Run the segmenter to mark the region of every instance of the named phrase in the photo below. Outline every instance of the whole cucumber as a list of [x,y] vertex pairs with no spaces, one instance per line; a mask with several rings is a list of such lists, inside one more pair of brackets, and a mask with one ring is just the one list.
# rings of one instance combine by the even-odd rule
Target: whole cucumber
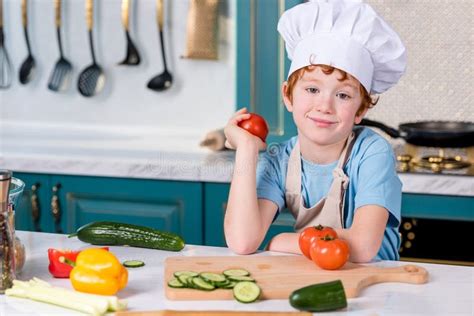
[[341,281],[339,280],[329,282],[316,284],[304,287],[294,291],[290,296],[289,301],[290,301],[290,305],[297,309],[306,311],[317,312],[321,312],[334,310],[347,307],[347,302],[344,289]]
[[173,251],[179,251],[184,248],[185,242],[181,237],[173,233],[161,231],[144,226],[115,222],[101,221],[99,222],[92,222],[79,228],[76,233],[69,235],[69,237],[77,236],[81,241],[97,245],[104,245],[127,246]]

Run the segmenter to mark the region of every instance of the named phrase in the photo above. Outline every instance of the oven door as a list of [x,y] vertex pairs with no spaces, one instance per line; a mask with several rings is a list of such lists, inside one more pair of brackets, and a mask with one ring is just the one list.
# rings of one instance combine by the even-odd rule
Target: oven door
[[402,239],[399,251],[401,261],[411,261],[424,262],[453,264],[474,266],[474,251],[472,251],[472,244],[468,241],[472,239],[472,233],[474,230],[474,222],[466,221],[436,220],[430,219],[402,218],[402,223],[400,227],[400,232]]

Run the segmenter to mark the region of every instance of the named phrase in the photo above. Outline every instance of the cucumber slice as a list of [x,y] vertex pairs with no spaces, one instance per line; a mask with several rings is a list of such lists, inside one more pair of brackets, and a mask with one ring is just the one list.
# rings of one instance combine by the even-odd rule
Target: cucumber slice
[[253,282],[244,281],[236,284],[233,289],[233,295],[236,300],[243,303],[248,303],[255,302],[259,297],[261,293],[261,289],[260,288],[257,284]]
[[226,283],[227,280],[225,276],[221,274],[212,273],[208,272],[202,272],[201,274],[200,272],[200,277],[206,281],[214,285],[222,284]]
[[192,278],[192,276],[184,274],[180,275],[177,278],[179,281],[180,282],[186,287],[191,287],[189,282],[188,279]]
[[250,274],[247,270],[241,269],[228,269],[223,272],[224,275],[228,277],[233,276],[249,276]]
[[177,271],[173,273],[175,277],[179,277],[181,275],[195,276],[196,276],[200,275],[196,272],[192,271]]
[[173,278],[168,282],[168,286],[172,287],[173,288],[182,288],[186,287],[176,278]]
[[200,277],[192,277],[192,279],[193,287],[197,289],[208,291],[214,290],[215,288],[216,287],[212,284],[206,281]]
[[234,281],[229,281],[229,283],[225,285],[224,285],[220,288],[227,289],[233,289],[234,287],[238,282]]
[[142,267],[146,264],[142,261],[138,260],[128,260],[123,262],[123,266],[124,266],[128,268],[135,268]]
[[249,276],[229,276],[228,279],[232,281],[243,282],[241,281],[256,282],[254,281],[256,280]]

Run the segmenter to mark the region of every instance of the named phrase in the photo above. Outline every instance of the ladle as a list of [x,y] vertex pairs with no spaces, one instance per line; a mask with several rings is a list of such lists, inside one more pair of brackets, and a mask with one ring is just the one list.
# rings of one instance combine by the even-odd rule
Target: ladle
[[127,43],[127,50],[125,59],[118,65],[136,65],[140,64],[141,59],[137,49],[131,39],[129,32],[129,20],[130,12],[129,14],[130,2],[132,0],[122,0],[122,23],[125,30],[126,39]]
[[22,21],[24,32],[28,53],[26,60],[22,64],[20,68],[19,75],[19,79],[21,84],[26,84],[32,80],[35,71],[36,65],[31,50],[28,33],[28,7],[27,0],[23,0],[21,5],[22,9]]
[[92,58],[92,64],[83,70],[80,75],[78,81],[78,90],[83,96],[90,97],[101,91],[104,85],[105,81],[105,77],[103,73],[102,69],[96,62],[95,54],[94,50],[92,29],[93,27],[93,0],[86,0],[86,18],[89,36],[90,47]]
[[171,87],[173,78],[170,72],[168,71],[167,66],[165,53],[165,49],[163,37],[163,0],[157,0],[157,21],[159,32],[159,36],[161,45],[162,57],[164,67],[164,71],[160,74],[152,78],[148,83],[147,88],[157,91],[162,91],[167,89]]
[[72,68],[72,66],[70,62],[64,58],[63,53],[61,39],[61,0],[55,0],[55,4],[56,20],[55,18],[56,25],[58,45],[59,49],[60,57],[55,66],[49,80],[48,88],[53,91],[61,91],[66,89],[69,85],[70,79],[70,75]]

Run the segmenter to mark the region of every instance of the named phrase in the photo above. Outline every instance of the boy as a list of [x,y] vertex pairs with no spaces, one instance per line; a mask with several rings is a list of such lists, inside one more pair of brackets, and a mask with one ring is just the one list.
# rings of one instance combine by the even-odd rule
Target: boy
[[239,122],[250,117],[245,109],[238,111],[229,121],[225,129],[228,147],[236,149],[236,159],[224,224],[225,236],[229,247],[238,254],[247,254],[255,252],[263,240],[269,227],[280,211],[287,207],[296,219],[295,232],[276,235],[268,245],[268,250],[295,253],[301,253],[298,244],[299,232],[306,227],[320,224],[333,227],[340,237],[349,242],[351,262],[368,262],[374,259],[397,260],[400,240],[398,229],[400,221],[401,183],[396,173],[394,156],[391,146],[380,136],[366,128],[354,127],[376,102],[371,96],[385,91],[395,84],[405,71],[406,63],[405,49],[399,37],[377,14],[370,6],[355,0],[319,0],[298,5],[282,14],[277,28],[285,41],[288,55],[292,62],[287,79],[282,86],[283,100],[288,111],[292,113],[299,135],[263,154],[257,168],[258,152],[266,147],[259,138],[238,127]]

